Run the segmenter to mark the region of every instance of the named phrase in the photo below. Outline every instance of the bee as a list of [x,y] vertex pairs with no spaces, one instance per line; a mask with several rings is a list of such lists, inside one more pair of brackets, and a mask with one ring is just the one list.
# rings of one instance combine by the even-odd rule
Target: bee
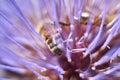
[[37,30],[40,34],[44,40],[47,46],[51,52],[55,55],[61,55],[63,52],[62,47],[63,49],[63,45],[62,42],[63,42],[59,32],[58,33],[57,29],[53,23],[40,23],[37,28]]
[[85,24],[88,22],[88,17],[89,19],[90,15],[88,12],[82,12],[80,20],[80,23]]
[[[94,25],[100,25],[102,20],[103,19],[99,16],[98,15],[94,16],[91,16],[95,14],[90,11],[83,11],[81,14],[80,23],[83,24],[87,24],[89,20],[89,18],[93,26]],[[110,14],[106,15],[106,16],[104,24],[105,26],[115,18],[115,14]],[[100,14],[99,13],[99,15],[100,15]]]

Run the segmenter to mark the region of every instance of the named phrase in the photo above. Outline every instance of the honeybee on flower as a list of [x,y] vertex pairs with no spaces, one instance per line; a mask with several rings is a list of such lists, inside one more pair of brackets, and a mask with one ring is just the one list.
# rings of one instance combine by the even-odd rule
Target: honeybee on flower
[[3,73],[0,73],[0,80],[119,80],[120,78],[119,71],[120,73],[120,59],[119,61],[120,53],[120,25],[119,27],[120,21],[120,0],[50,0],[52,1],[44,0],[35,0],[37,1],[31,0],[1,0],[0,3],[0,61],[0,71]]

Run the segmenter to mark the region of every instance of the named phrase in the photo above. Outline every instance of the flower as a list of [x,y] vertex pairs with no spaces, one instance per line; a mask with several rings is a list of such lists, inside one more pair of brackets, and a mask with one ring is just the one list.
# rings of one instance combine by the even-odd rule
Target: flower
[[1,0],[0,3],[0,61],[0,69],[3,73],[0,74],[0,79],[3,80],[3,79],[12,80],[68,80],[120,80],[119,74],[120,70],[119,66],[120,66],[119,60],[120,54],[120,29],[119,25],[120,23],[119,4],[120,0],[88,0],[90,1],[84,0],[50,0],[52,1],[44,0],[35,0],[37,1],[31,0]]

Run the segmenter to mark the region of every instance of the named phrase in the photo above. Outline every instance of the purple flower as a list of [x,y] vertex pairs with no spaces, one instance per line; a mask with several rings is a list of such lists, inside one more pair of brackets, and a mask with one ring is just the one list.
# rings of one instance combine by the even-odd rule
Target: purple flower
[[120,70],[120,41],[120,25],[119,27],[120,21],[120,1],[118,0],[112,1],[114,0],[55,0],[1,0],[0,3],[0,71],[3,73],[0,73],[0,80],[119,80],[120,78],[120,74],[119,76]]

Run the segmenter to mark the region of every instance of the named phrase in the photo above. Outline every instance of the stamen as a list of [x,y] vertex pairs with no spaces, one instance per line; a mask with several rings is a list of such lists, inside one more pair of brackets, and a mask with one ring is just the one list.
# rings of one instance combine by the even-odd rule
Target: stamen
[[109,43],[118,31],[120,27],[119,28],[120,20],[118,20],[113,26],[110,30],[110,32],[107,38],[107,39],[101,48],[103,50]]
[[86,50],[86,48],[81,48],[77,49],[73,49],[69,51],[71,51],[71,53],[82,52]]
[[12,71],[22,74],[26,73],[27,71],[23,68],[16,67],[4,65],[0,64],[0,68],[6,69]]
[[113,55],[112,54],[111,60],[114,60],[120,53],[120,49],[119,47]]
[[104,74],[110,74],[115,71],[119,69],[120,69],[119,65],[120,67],[120,64],[118,64],[116,65],[112,68],[104,72]]
[[57,66],[50,64],[46,64],[48,68],[54,69],[58,71],[60,74],[64,74],[65,73],[63,69],[59,66]]
[[106,3],[105,7],[101,14],[102,19],[102,23],[101,23],[99,31],[96,37],[95,38],[90,44],[86,50],[85,54],[87,55],[91,53],[91,52],[96,46],[97,45],[101,35],[103,31],[103,27],[105,19],[105,18],[107,11],[109,3],[109,0],[107,0]]
[[112,47],[114,48],[110,48],[112,49],[108,51],[101,59],[94,63],[94,66],[102,65],[104,63],[108,62],[111,58],[111,56],[113,56],[116,50],[116,48]]
[[67,47],[66,52],[66,56],[68,60],[68,62],[69,62],[73,61],[71,59],[71,53],[69,49]]
[[0,80],[15,80],[11,78],[10,78],[0,77]]
[[[18,11],[18,14],[17,14],[19,18],[26,26],[25,28],[27,27],[27,29],[29,29],[32,32],[32,34],[35,34],[37,37],[41,41],[41,39],[38,33],[35,32],[34,27],[31,24],[23,14],[21,10],[20,9],[15,1],[15,0],[12,0],[10,1],[14,6],[16,10]],[[19,15],[18,15],[19,14]]]
[[82,14],[82,10],[84,5],[85,0],[75,0],[74,6],[75,4],[75,11],[76,9],[75,13],[76,13],[74,17],[75,20],[80,20],[81,14]]

